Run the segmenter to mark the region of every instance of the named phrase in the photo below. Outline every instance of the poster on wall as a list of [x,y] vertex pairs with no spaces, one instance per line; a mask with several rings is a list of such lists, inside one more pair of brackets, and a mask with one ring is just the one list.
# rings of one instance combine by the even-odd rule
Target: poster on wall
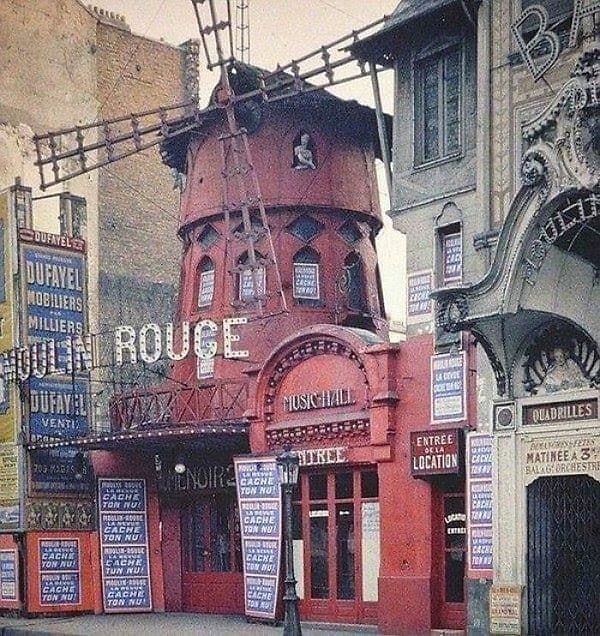
[[462,279],[462,236],[460,232],[443,236],[442,248],[443,256],[443,282],[444,286],[454,283],[459,283]]
[[18,556],[16,547],[9,549],[0,549],[0,601],[18,601]]
[[[30,345],[51,340],[55,342],[53,366],[65,372],[61,377],[46,375],[49,360],[42,355],[27,382],[30,398],[28,437],[31,442],[78,437],[89,433],[89,379],[87,373],[78,373],[75,367],[72,338],[86,333],[87,314],[86,263],[85,244],[83,240],[20,228],[19,233],[19,254],[21,266],[21,297],[25,315],[23,339]],[[91,485],[88,479],[77,479],[73,469],[73,452],[66,450],[32,451],[30,457],[31,493],[90,493]],[[87,474],[89,469],[85,460]]]
[[[0,352],[9,351],[14,345],[14,332],[16,305],[13,290],[13,275],[16,270],[16,256],[13,252],[14,239],[16,231],[14,220],[9,213],[9,193],[2,193],[0,197],[0,323],[2,327],[0,331]],[[15,395],[5,378],[1,369],[0,372],[0,443],[16,442],[15,427],[17,416],[14,399]]]
[[491,578],[493,574],[493,557],[492,544],[493,510],[492,455],[492,438],[489,434],[472,432],[467,435],[467,472],[468,522],[468,568],[472,577]]
[[430,270],[407,274],[407,324],[413,324],[423,322],[429,322],[432,318],[432,311],[433,307],[430,295],[432,288],[433,272]]
[[431,356],[431,423],[439,423],[465,420],[467,416],[466,407],[466,354],[463,350],[456,353],[435,354]]
[[81,601],[80,552],[79,539],[55,538],[57,539],[39,539],[39,567],[40,571],[39,588],[40,605],[78,605]]
[[278,590],[279,572],[281,557],[282,525],[281,490],[275,456],[254,458],[246,456],[234,459],[240,521],[240,530],[243,560],[245,612],[247,616],[269,619],[275,618]]
[[20,519],[19,494],[18,452],[18,447],[12,443],[0,444],[0,530],[13,530],[18,528]]
[[[16,388],[5,379],[3,369],[0,367],[0,530],[13,530],[18,528],[20,523],[19,486],[17,431],[17,422],[20,422],[20,411]],[[15,218],[10,212],[9,192],[0,194],[0,326],[0,351],[7,351],[13,348],[16,305],[13,289],[13,275],[17,268],[15,244],[16,231]]]
[[104,612],[146,612],[152,610],[149,558],[149,546],[147,522],[146,484],[144,479],[123,479],[102,478],[98,479],[98,499],[103,600]]

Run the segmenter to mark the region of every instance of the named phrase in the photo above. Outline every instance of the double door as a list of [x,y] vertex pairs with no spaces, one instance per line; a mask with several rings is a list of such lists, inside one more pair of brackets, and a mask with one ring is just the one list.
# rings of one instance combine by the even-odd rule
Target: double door
[[302,473],[294,507],[294,542],[301,616],[303,620],[317,620],[354,623],[377,623],[377,582],[379,567],[379,513],[377,472],[373,470],[348,469],[340,471]]

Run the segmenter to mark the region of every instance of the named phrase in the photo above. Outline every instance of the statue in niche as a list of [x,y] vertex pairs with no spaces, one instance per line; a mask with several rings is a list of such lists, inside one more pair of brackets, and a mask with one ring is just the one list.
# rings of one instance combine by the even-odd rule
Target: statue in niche
[[566,390],[587,387],[588,383],[581,369],[576,361],[570,357],[569,353],[562,346],[556,346],[550,352],[548,369],[539,387],[539,393],[553,393]]
[[294,153],[292,167],[298,170],[304,170],[308,169],[315,170],[317,166],[313,143],[309,134],[301,130],[294,140]]
[[186,187],[186,174],[178,171],[177,168],[171,168],[170,170],[173,181],[173,190],[177,189],[183,192]]

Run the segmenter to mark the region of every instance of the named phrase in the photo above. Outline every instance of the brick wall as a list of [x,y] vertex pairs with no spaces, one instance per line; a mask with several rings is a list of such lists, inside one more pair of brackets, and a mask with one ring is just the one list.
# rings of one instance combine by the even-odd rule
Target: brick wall
[[[148,322],[164,323],[170,320],[174,309],[182,244],[177,237],[179,193],[174,187],[169,169],[160,161],[158,145],[99,169],[98,240],[101,249],[98,272],[99,306],[98,332],[104,333],[119,324],[139,325]],[[98,117],[104,119],[179,103],[186,100],[182,60],[184,54],[179,48],[132,34],[126,25],[118,20],[106,20],[102,15],[98,25],[96,53],[99,108]],[[103,382],[115,380],[117,384],[135,381],[146,384],[148,379],[139,380],[139,369],[108,369],[103,376]],[[111,392],[104,391],[100,400],[99,418],[106,417],[106,398]]]

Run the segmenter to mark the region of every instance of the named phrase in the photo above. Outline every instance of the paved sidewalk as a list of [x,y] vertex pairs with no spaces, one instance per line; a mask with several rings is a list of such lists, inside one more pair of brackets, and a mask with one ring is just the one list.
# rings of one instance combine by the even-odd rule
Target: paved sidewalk
[[[166,636],[171,633],[180,636],[218,636],[230,634],[242,634],[246,636],[281,636],[283,627],[248,622],[245,617],[202,614],[162,613],[118,614],[88,615],[58,618],[11,618],[0,616],[0,636],[61,636],[65,635],[88,636]],[[302,623],[303,636],[321,636],[336,635],[349,636],[353,634],[377,633],[376,627],[369,626]]]

